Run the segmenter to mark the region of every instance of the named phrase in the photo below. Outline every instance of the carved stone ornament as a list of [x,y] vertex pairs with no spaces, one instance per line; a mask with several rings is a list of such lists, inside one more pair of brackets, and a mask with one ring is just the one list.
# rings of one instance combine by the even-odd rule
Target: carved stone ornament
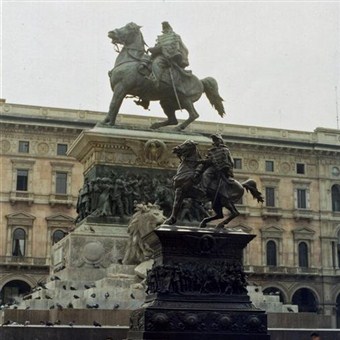
[[6,153],[10,150],[11,145],[9,141],[7,140],[2,140],[0,144],[0,148],[1,152]]
[[39,155],[44,155],[48,153],[49,151],[49,147],[47,143],[42,142],[37,145],[37,151]]
[[167,148],[164,142],[157,139],[151,139],[146,142],[144,147],[145,159],[148,161],[152,162],[156,162],[156,163],[161,161]]
[[253,159],[249,161],[248,166],[249,170],[254,171],[258,170],[259,166],[258,161],[254,159]]
[[289,172],[291,168],[288,162],[283,162],[280,166],[280,171],[281,169],[282,173],[287,174]]
[[105,250],[101,242],[90,242],[86,244],[83,251],[83,256],[86,262],[93,263],[95,263],[101,260],[102,256],[105,254]]
[[139,310],[133,312],[131,318],[131,324],[130,329],[136,331],[140,331],[144,328],[146,331],[155,332],[182,332],[190,337],[190,332],[199,332],[213,334],[218,334],[222,333],[229,336],[233,333],[251,333],[254,335],[266,333],[266,328],[267,324],[265,314],[245,313],[244,314],[232,312],[227,313],[222,311],[196,311],[190,312],[171,310],[158,310],[147,312],[147,323],[143,326],[145,316]]

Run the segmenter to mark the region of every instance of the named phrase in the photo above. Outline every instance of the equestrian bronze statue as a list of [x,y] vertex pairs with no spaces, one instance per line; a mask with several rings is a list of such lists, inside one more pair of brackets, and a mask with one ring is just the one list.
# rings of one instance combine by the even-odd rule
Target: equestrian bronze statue
[[[221,229],[240,214],[235,205],[242,197],[245,191],[249,191],[258,202],[263,202],[262,194],[257,190],[257,186],[255,181],[251,179],[241,183],[234,179],[232,169],[233,162],[229,151],[224,144],[220,135],[213,135],[213,147],[210,149],[206,159],[202,159],[198,150],[197,145],[194,141],[188,140],[174,148],[173,152],[179,157],[181,161],[173,180],[175,192],[175,197],[171,216],[165,222],[165,224],[172,225],[176,223],[184,199],[191,198],[201,201],[210,201],[215,215],[204,218],[199,225],[202,228],[206,227],[209,222],[219,219],[224,219],[216,225],[216,229]],[[223,213],[223,208],[228,209],[230,213],[225,219]]]
[[[181,39],[172,29],[168,22],[164,22],[162,35],[158,36],[155,46],[146,51],[144,39],[140,30],[141,26],[134,23],[130,23],[121,28],[109,32],[108,34],[119,53],[113,69],[109,72],[110,82],[113,94],[108,113],[103,122],[108,125],[114,125],[122,103],[126,96],[137,97],[136,104],[141,105],[144,109],[148,109],[150,101],[159,101],[168,120],[153,123],[150,128],[155,129],[169,125],[177,125],[176,130],[184,129],[199,116],[193,104],[205,93],[211,104],[222,118],[225,113],[221,97],[218,92],[218,86],[216,80],[210,77],[199,80],[192,72],[185,69],[188,64],[188,51]],[[176,110],[187,110],[189,115],[188,119],[178,125]],[[119,45],[123,46],[119,51]]]

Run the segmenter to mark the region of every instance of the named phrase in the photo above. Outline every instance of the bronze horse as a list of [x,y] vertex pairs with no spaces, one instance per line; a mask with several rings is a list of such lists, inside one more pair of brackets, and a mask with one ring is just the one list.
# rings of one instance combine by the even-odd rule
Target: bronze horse
[[[175,197],[171,216],[164,223],[171,225],[176,223],[177,219],[182,203],[185,198],[191,198],[201,200],[206,199],[211,201],[215,215],[203,219],[200,224],[201,229],[206,227],[208,222],[218,219],[224,218],[223,211],[223,207],[229,210],[230,214],[215,227],[221,229],[240,214],[234,204],[244,195],[245,189],[251,193],[254,199],[259,202],[263,202],[262,194],[257,190],[257,186],[255,181],[251,179],[241,183],[234,179],[228,179],[227,183],[218,179],[218,177],[212,178],[205,178],[210,175],[203,171],[202,178],[195,178],[195,169],[201,163],[202,159],[194,141],[188,140],[173,149],[173,151],[181,160],[180,164],[174,177]],[[205,188],[200,184],[204,182],[210,184]]]
[[205,92],[210,102],[222,117],[225,113],[221,98],[218,92],[218,86],[216,80],[210,77],[200,80],[189,72],[182,70],[182,75],[180,71],[173,68],[173,75],[181,85],[183,91],[177,90],[173,87],[173,83],[168,73],[169,83],[160,82],[159,88],[155,86],[148,76],[151,72],[151,57],[145,51],[145,43],[139,26],[134,23],[129,23],[123,27],[109,32],[108,35],[112,42],[118,49],[118,44],[123,46],[115,62],[114,68],[109,73],[110,81],[113,94],[108,113],[103,123],[110,125],[115,125],[116,118],[124,98],[129,94],[140,99],[135,102],[147,109],[149,101],[159,101],[162,108],[168,119],[164,121],[156,122],[150,126],[154,129],[169,125],[177,125],[178,123],[175,113],[177,109],[184,109],[189,113],[189,118],[175,128],[179,130],[185,129],[188,125],[199,117],[199,115],[193,105],[201,96]]

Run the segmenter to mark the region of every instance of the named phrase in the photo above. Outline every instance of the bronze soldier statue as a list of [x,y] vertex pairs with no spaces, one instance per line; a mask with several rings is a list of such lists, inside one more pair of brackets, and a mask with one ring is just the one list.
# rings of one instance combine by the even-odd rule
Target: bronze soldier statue
[[153,61],[152,64],[152,74],[150,79],[152,79],[157,87],[159,86],[159,82],[162,80],[163,74],[166,69],[170,69],[171,80],[174,81],[172,71],[171,69],[173,66],[179,68],[183,69],[189,65],[188,56],[188,50],[182,41],[181,37],[174,32],[172,28],[168,22],[162,22],[162,34],[158,36],[155,46],[148,49],[152,56]]
[[234,166],[234,162],[230,152],[223,140],[220,134],[213,134],[211,138],[213,142],[213,147],[209,149],[208,154],[205,160],[201,161],[201,164],[196,168],[195,175],[196,178],[199,178],[201,174],[205,171],[205,175],[202,179],[202,185],[206,190],[213,180],[223,181],[228,184],[230,178],[234,178],[233,170]]
[[[179,35],[175,33],[168,22],[162,22],[162,34],[158,36],[155,46],[148,49],[151,55],[145,53],[145,42],[139,24],[129,23],[123,27],[112,30],[108,35],[115,47],[119,45],[123,46],[118,55],[113,69],[109,71],[110,83],[113,93],[108,112],[103,122],[104,124],[115,125],[116,119],[123,101],[129,94],[137,98],[136,103],[144,108],[148,109],[150,101],[159,101],[167,119],[153,123],[150,128],[155,129],[170,125],[177,125],[176,129],[182,130],[199,117],[198,113],[193,104],[205,93],[209,101],[222,118],[225,114],[225,110],[223,106],[223,100],[219,94],[217,81],[211,77],[199,79],[189,71],[185,69],[189,64],[188,59],[188,50]],[[186,110],[189,116],[186,120],[179,124],[176,115],[176,110]],[[159,156],[156,151],[156,158]],[[156,161],[152,157],[151,161]]]

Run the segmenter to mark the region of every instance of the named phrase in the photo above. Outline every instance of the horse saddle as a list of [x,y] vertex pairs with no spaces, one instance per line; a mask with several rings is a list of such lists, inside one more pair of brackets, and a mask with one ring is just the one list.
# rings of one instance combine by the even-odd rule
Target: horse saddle
[[150,76],[150,75],[152,71],[152,65],[151,58],[150,56],[145,54],[140,63],[138,67],[138,72],[144,76]]
[[156,83],[160,83],[161,82],[172,88],[175,86],[177,91],[185,95],[186,95],[185,87],[187,89],[186,83],[190,82],[192,74],[192,70],[186,70],[182,68],[175,63],[173,63],[170,67],[166,67],[161,74],[159,80],[157,77],[152,71],[152,60],[149,55],[145,55],[141,61],[138,67],[138,72],[142,75],[148,78],[152,81]]

